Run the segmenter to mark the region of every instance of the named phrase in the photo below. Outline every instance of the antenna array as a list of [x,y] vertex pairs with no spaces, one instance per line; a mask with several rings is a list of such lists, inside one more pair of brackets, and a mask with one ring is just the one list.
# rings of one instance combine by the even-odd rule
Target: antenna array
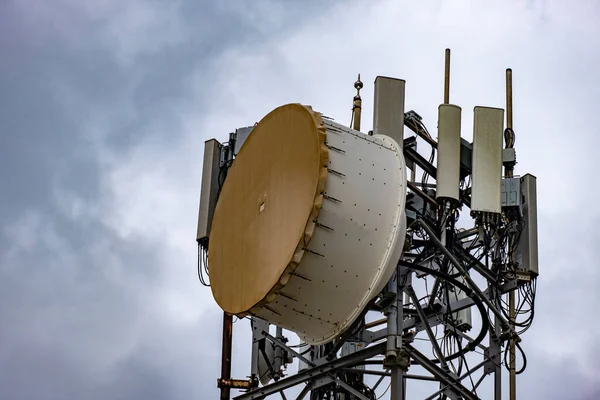
[[[503,367],[509,371],[509,398],[516,399],[516,375],[523,372],[527,363],[520,341],[521,335],[532,325],[538,269],[537,244],[536,178],[532,175],[514,176],[516,160],[512,114],[512,70],[506,70],[506,129],[503,108],[474,107],[473,144],[461,137],[462,108],[450,103],[450,49],[445,52],[444,102],[438,108],[438,136],[434,140],[416,111],[404,112],[404,80],[377,76],[375,83],[373,132],[359,133],[361,117],[360,76],[355,84],[351,128],[343,126],[305,107],[294,105],[280,107],[253,127],[239,128],[224,145],[213,139],[206,143],[197,240],[199,244],[199,277],[207,285],[209,271],[214,297],[224,310],[222,375],[218,381],[222,399],[229,399],[231,389],[243,390],[235,399],[259,399],[278,394],[285,398],[297,386],[297,399],[380,399],[387,391],[394,400],[407,398],[407,383],[416,381],[433,392],[427,399],[490,399],[501,400]],[[252,326],[252,365],[249,379],[231,379],[232,315],[249,318]],[[302,190],[272,185],[290,179],[306,188],[307,214],[293,214],[306,205],[294,199],[304,196]],[[296,219],[301,222],[299,240],[291,233]],[[294,189],[294,196],[282,207],[277,200],[288,195]],[[298,359],[298,371],[290,374],[286,367]],[[296,333],[302,340],[292,346],[289,336]],[[287,154],[285,140],[294,140],[294,148]],[[320,160],[315,166],[316,176],[304,172],[313,169],[311,160]],[[493,385],[481,385],[487,376],[493,376]],[[283,146],[267,146],[273,141],[285,142]],[[272,254],[274,242],[282,257]],[[304,163],[307,167],[299,171],[292,166]]]

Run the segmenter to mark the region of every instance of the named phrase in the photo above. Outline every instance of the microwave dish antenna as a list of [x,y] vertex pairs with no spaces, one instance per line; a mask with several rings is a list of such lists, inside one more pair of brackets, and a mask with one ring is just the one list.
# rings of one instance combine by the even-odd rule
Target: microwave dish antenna
[[215,300],[225,312],[241,317],[251,315],[297,333],[303,341],[315,345],[333,340],[355,322],[367,305],[384,287],[393,273],[403,248],[406,232],[406,216],[404,210],[406,194],[406,169],[401,147],[391,138],[384,135],[368,136],[324,118],[309,107],[297,104],[289,104],[276,109],[263,118],[254,128],[229,170],[214,213],[208,255],[211,287]]

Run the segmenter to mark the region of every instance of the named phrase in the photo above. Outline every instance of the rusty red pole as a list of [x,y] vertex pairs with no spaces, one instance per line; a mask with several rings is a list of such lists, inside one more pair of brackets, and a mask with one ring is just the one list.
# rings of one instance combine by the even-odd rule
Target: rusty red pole
[[[221,380],[231,380],[231,367],[232,345],[232,316],[225,313],[223,313],[223,323],[222,346],[221,376]],[[220,400],[230,400],[230,388],[221,386]]]

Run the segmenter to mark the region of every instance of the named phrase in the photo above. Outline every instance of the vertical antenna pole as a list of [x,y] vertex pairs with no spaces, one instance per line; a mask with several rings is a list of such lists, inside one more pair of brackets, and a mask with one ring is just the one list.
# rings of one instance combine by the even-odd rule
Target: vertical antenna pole
[[[513,113],[512,90],[512,71],[510,68],[506,70],[506,116],[507,114],[506,128],[504,132],[505,146],[507,149],[514,148],[515,136],[513,128]],[[511,161],[508,160],[503,163],[505,172],[504,175],[507,178],[512,178],[516,159],[514,159]]]
[[[221,379],[227,381],[231,380],[231,367],[232,345],[232,316],[224,312],[223,315],[223,324],[222,347],[221,375]],[[220,400],[230,400],[230,388],[225,386],[221,386]]]
[[450,55],[451,51],[448,47],[445,51],[445,68],[444,89],[444,104],[449,104],[449,100],[450,80]]
[[354,85],[357,91],[357,93],[353,100],[353,114],[352,116],[353,124],[352,128],[357,131],[360,131],[361,119],[362,100],[361,99],[360,92],[361,88],[362,90],[363,84],[360,79],[360,74],[358,74],[358,78]]
[[[500,360],[502,359],[502,340],[500,339],[502,331],[500,324],[500,319],[495,315],[495,328],[493,333],[490,337],[490,352],[495,359],[493,370],[494,376],[494,400],[502,400],[502,368]],[[490,292],[494,294],[495,303],[496,307],[501,308],[501,298],[502,294],[491,284],[489,284]],[[489,257],[486,256],[486,267],[488,264]]]
[[[506,148],[513,148],[515,137],[513,129],[513,115],[512,92],[512,71],[510,68],[506,70],[506,100],[507,122],[507,127],[504,135],[505,135]],[[516,372],[515,339],[511,338],[509,342],[509,400],[516,400]],[[514,332],[515,326],[515,294],[513,289],[509,294],[509,323]],[[505,165],[505,177],[509,178],[513,176],[513,165]]]
[[405,400],[406,387],[405,370],[405,366],[401,365],[403,360],[402,347],[403,322],[404,318],[403,311],[404,304],[403,303],[403,285],[400,284],[400,278],[404,281],[406,277],[403,277],[406,272],[403,267],[397,267],[395,275],[388,283],[388,290],[396,295],[394,302],[389,307],[387,313],[387,345],[384,364],[387,363],[390,368],[390,400]]
[[513,126],[513,115],[512,111],[513,107],[512,100],[512,71],[510,68],[506,70],[506,96],[507,118],[507,128],[512,130]]
[[[514,338],[510,338],[509,359],[509,400],[516,400],[516,368],[515,364],[516,360],[515,353],[515,342]],[[509,293],[509,324],[514,331],[515,309],[515,294],[514,290]]]

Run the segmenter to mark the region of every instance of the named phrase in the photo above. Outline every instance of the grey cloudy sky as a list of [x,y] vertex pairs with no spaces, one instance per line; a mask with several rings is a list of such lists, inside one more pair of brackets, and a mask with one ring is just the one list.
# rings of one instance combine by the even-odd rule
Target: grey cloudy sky
[[[540,260],[536,320],[523,339],[530,366],[520,380],[519,394],[525,399],[591,399],[600,396],[600,324],[597,320],[600,278],[595,250],[600,239],[596,161],[600,135],[596,132],[600,79],[596,69],[600,58],[600,5],[594,1],[449,1],[415,2],[393,1],[192,1],[99,0],[3,1],[0,5],[0,384],[0,399],[168,399],[215,398],[219,367],[220,311],[196,277],[195,229],[204,140],[214,136],[222,140],[236,127],[252,124],[276,106],[289,102],[303,102],[343,123],[349,122],[353,83],[359,71],[364,79],[364,131],[370,129],[373,81],[378,74],[407,79],[407,108],[418,111],[431,131],[435,131],[437,106],[442,98],[443,48],[453,48],[451,101],[463,107],[463,137],[471,137],[471,109],[476,105],[504,106],[504,68],[514,69],[517,173],[531,172],[538,177]],[[235,376],[247,376],[248,340],[236,340]],[[238,322],[237,339],[248,329]]]

